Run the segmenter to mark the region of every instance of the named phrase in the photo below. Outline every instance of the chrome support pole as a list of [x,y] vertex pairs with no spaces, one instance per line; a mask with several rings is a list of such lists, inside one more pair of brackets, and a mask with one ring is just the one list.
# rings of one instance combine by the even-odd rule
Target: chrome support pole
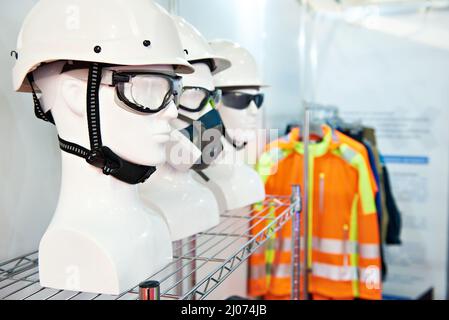
[[140,284],[139,285],[139,300],[149,301],[152,300],[161,300],[160,297],[160,283],[157,281],[147,281]]
[[304,103],[304,130],[303,134],[304,152],[303,184],[304,192],[304,197],[303,202],[304,206],[303,215],[303,245],[304,249],[302,273],[303,273],[303,281],[302,290],[303,294],[302,299],[307,300],[309,299],[308,288],[309,264],[309,249],[308,251],[309,243],[309,192],[310,194],[309,185],[309,162],[310,128],[310,113],[311,111],[306,103]]
[[[178,258],[176,258],[177,260],[175,266],[176,270],[175,280],[176,282],[181,280],[182,278],[183,280],[183,270],[182,266],[183,264],[183,260]],[[174,256],[179,257],[183,256],[184,252],[183,251],[183,242],[182,240],[178,240],[173,243],[173,245],[175,248],[174,252]],[[184,282],[180,283],[176,288],[176,295],[179,297],[183,295],[183,288]]]
[[[196,264],[196,259],[192,259],[190,263],[190,270],[192,273],[190,277],[189,286],[188,290],[190,290],[195,286],[197,281],[196,276],[196,269],[197,271]],[[192,256],[196,256],[196,235],[194,235],[189,238],[189,244],[190,242],[189,249],[190,253]],[[195,300],[195,295],[193,295],[191,300]]]
[[292,235],[292,252],[291,256],[292,261],[291,280],[291,300],[300,300],[300,272],[301,268],[300,251],[300,214],[302,209],[301,204],[301,190],[300,185],[292,185],[291,203]]

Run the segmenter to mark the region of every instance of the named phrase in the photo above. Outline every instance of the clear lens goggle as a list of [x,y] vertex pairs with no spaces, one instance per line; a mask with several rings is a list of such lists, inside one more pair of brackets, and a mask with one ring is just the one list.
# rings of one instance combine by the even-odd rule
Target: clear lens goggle
[[182,91],[182,77],[174,75],[168,75],[163,73],[153,72],[134,72],[105,70],[103,79],[108,79],[111,86],[115,86],[117,97],[122,102],[129,108],[139,113],[150,114],[157,113],[166,108],[173,101],[177,107]]
[[211,103],[213,107],[220,102],[221,98],[221,90],[217,89],[213,91],[207,89],[202,87],[187,86],[183,88],[183,89],[179,105],[179,109],[185,110],[191,112],[198,112],[204,109],[205,106],[209,103]]

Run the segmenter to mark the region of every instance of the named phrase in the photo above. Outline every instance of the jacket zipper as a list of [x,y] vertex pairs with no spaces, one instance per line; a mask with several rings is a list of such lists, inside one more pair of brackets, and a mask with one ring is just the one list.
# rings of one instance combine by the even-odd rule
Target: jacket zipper
[[324,212],[324,191],[325,175],[324,173],[320,173],[319,176],[319,214],[323,214]]
[[344,260],[344,264],[345,270],[349,265],[349,252],[348,248],[349,244],[349,228],[348,224],[344,224],[343,229],[344,236],[343,243],[343,250]]

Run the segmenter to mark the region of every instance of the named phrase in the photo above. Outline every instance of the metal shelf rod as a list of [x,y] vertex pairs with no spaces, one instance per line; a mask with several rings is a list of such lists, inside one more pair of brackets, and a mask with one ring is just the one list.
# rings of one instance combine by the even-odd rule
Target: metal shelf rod
[[[209,248],[201,252],[199,255],[203,255],[204,254],[208,251],[215,247],[227,239],[225,238],[223,238],[209,247]],[[249,231],[253,229],[256,226],[262,222],[260,221],[259,221],[254,225],[250,227],[251,228],[246,230]],[[231,231],[233,233],[238,230],[248,227],[244,225],[238,228]],[[162,283],[172,276],[172,274],[159,281]],[[238,239],[236,239],[233,241],[228,245],[230,245],[238,241]],[[163,293],[168,292],[172,289],[173,289],[173,286],[171,287]],[[213,258],[221,252],[219,252],[212,256]],[[193,272],[189,273],[187,277],[191,275],[192,273]],[[180,281],[179,280],[176,284],[176,285],[179,284]],[[204,263],[199,267],[201,268],[204,264]],[[183,280],[187,279],[186,278],[185,276]],[[269,213],[268,211],[267,216]],[[185,267],[186,265],[182,266]],[[199,269],[198,267],[197,270]]]
[[[25,267],[21,266],[21,268],[13,272],[7,271],[6,274],[7,274],[6,278],[1,279],[0,282],[0,283],[6,280],[9,280],[14,277],[20,274],[30,270],[36,265],[37,261],[32,264],[28,265]],[[9,270],[13,270],[15,269],[11,269]],[[0,289],[2,289],[1,287]]]
[[192,257],[184,256],[181,256],[177,257],[173,257],[177,259],[195,260],[201,261],[214,262],[223,262],[226,260],[222,259],[211,258],[201,257]]
[[[223,241],[227,239],[225,238],[216,242],[211,245],[205,250],[201,251],[202,252],[197,255],[203,255],[210,250],[214,248],[219,244],[223,242]],[[177,270],[167,276],[160,281],[162,283],[174,275],[178,270],[177,268]],[[232,233],[233,233],[241,229],[247,227],[244,225],[230,231]],[[208,243],[209,242],[203,242],[202,244],[196,247],[196,250],[204,245]],[[234,226],[235,225],[231,223],[223,232]],[[259,215],[266,211],[268,211],[268,207],[257,214]],[[182,269],[183,268],[187,266],[187,264],[182,265]],[[191,253],[192,249],[186,253],[187,254]],[[154,278],[155,275],[151,276]],[[250,221],[253,220],[252,218]]]
[[1,300],[3,300],[23,290],[39,282],[40,281],[34,281],[36,282],[32,282],[12,292],[6,295],[7,296],[0,297]]
[[[219,232],[226,234],[228,234],[224,232],[234,225],[233,221],[229,220],[228,219],[229,225],[227,226],[222,226],[225,228],[220,229]],[[179,247],[176,247],[175,250],[178,250],[188,246],[191,245],[191,242],[196,241],[198,240],[191,240],[189,241],[188,241]],[[213,231],[216,228],[220,226],[221,225],[218,225],[204,232],[202,234]],[[207,243],[205,241],[204,243],[196,247],[196,249]],[[189,253],[190,253],[190,251],[186,252]],[[153,276],[154,277],[156,274],[153,275]]]
[[27,296],[26,296],[20,300],[26,300],[35,295],[47,289],[48,288],[43,287],[39,289],[31,294],[30,294]]
[[25,279],[25,278],[38,274],[38,271],[37,271],[33,272],[33,273],[29,275],[24,278],[20,279],[8,279],[11,280],[16,280],[8,284],[1,287],[0,286],[0,290],[2,290],[21,281],[24,281]]
[[[254,219],[252,216],[252,215],[254,212],[254,210],[249,210],[245,215],[247,216],[250,221]],[[230,224],[229,226],[225,228],[220,230],[220,232],[223,232],[229,229],[233,224],[233,222],[229,220]],[[214,230],[216,228],[220,226],[220,225],[213,227],[203,232],[204,233],[210,232]],[[269,201],[264,199],[263,204],[268,205],[269,203]],[[182,248],[189,245],[189,242],[183,244]],[[265,210],[264,208],[264,210],[259,213],[262,214]],[[180,248],[175,248],[178,249]]]
[[[37,252],[4,262],[0,266],[0,281],[3,285],[0,289],[0,297],[5,298],[26,300],[35,298],[44,300],[57,299],[65,299],[69,300],[78,299],[102,300],[135,299],[140,296],[148,298],[144,300],[157,300],[161,298],[175,300],[189,298],[205,299],[217,287],[257,249],[270,237],[272,233],[280,229],[291,216],[291,204],[287,197],[277,198],[269,196],[263,203],[267,205],[260,211],[252,210],[247,210],[241,214],[229,213],[222,215],[220,224],[204,232],[174,244],[174,260],[148,279],[164,278],[162,280],[145,282],[157,283],[157,287],[147,287],[149,294],[142,294],[142,287],[137,286],[117,296],[97,294],[89,294],[41,287],[38,278],[38,265]],[[205,270],[206,266],[210,266],[213,271],[209,273],[198,282],[196,278],[198,270]],[[269,217],[269,211],[272,207],[285,209],[274,219]],[[262,231],[253,237],[251,231],[262,223],[266,224]],[[232,256],[227,253],[227,248],[231,248]],[[161,286],[170,287],[162,292]],[[219,257],[226,252],[226,256]],[[183,296],[183,291],[188,292]],[[164,273],[170,273],[167,277]],[[176,288],[176,292],[171,291]]]
[[[210,281],[215,273],[220,272],[220,279],[222,274],[222,269],[225,268],[226,270],[226,265],[230,262],[234,261],[239,252],[245,252],[249,247],[252,243],[256,242],[260,237],[266,233],[271,232],[275,232],[279,230],[283,226],[281,225],[276,228],[272,228],[274,227],[270,225],[264,228],[252,239],[246,243],[237,250],[233,256],[227,259],[225,263],[220,267],[216,269],[212,272],[205,278],[201,281],[193,288],[185,294],[183,298],[187,297],[190,295],[194,294],[199,287],[206,282]],[[287,214],[289,207],[283,213],[279,214],[273,223],[278,222],[283,220]],[[247,259],[242,258],[237,264],[234,268],[233,262],[231,265],[228,271],[231,271],[236,268]],[[257,247],[252,247],[253,251],[262,245],[265,241],[261,242],[257,244]],[[199,293],[202,295],[202,300],[208,295],[205,293]],[[218,286],[222,281],[214,281],[218,283],[212,287]],[[223,277],[227,278],[231,272]]]

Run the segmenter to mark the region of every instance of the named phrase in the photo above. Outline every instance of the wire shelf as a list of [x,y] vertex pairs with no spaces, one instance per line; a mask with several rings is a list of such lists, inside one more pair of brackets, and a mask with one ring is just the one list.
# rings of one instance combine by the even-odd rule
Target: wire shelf
[[[232,211],[222,215],[218,225],[208,230],[184,240],[173,242],[174,258],[168,265],[147,279],[160,282],[160,289],[161,299],[174,300],[182,299],[195,300],[205,299],[212,292],[256,251],[273,233],[281,228],[292,217],[292,206],[288,197],[278,196],[268,196],[264,202],[265,206],[262,210],[255,211],[248,208]],[[130,289],[117,296],[60,290],[42,287],[39,283],[38,258],[38,252],[34,252],[0,264],[0,300],[135,300],[139,298],[139,286]],[[270,213],[270,206],[276,208],[278,213],[274,218]],[[263,228],[256,234],[252,230],[262,223]]]

